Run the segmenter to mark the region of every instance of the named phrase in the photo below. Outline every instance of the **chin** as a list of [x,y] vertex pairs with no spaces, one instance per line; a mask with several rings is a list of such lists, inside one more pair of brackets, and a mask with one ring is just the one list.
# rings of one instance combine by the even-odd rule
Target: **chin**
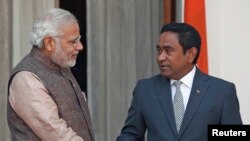
[[76,63],[75,61],[74,63],[70,63],[68,66],[70,67],[74,67]]
[[170,76],[171,75],[165,72],[161,72],[161,75],[166,78],[169,78]]
[[75,66],[76,62],[77,61],[72,61],[70,62],[65,63],[59,66],[63,67],[61,68],[70,68]]

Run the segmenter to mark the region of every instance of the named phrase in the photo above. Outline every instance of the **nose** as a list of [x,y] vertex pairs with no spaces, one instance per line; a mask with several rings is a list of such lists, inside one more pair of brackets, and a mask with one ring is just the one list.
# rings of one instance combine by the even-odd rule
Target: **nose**
[[165,52],[166,51],[162,51],[159,55],[158,53],[157,59],[158,57],[158,61],[162,61],[166,60],[167,56]]
[[80,50],[78,51],[83,50],[83,46],[81,42],[79,40],[75,45],[77,50]]

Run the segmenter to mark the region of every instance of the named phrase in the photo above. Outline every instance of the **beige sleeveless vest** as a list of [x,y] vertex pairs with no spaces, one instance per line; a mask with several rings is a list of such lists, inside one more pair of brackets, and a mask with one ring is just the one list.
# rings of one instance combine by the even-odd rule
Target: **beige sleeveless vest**
[[[29,54],[17,65],[11,73],[9,83],[10,84],[12,78],[17,72],[22,71],[28,71],[33,73],[37,75],[42,81],[54,101],[57,105],[59,112],[59,116],[67,122],[68,127],[70,127],[80,136],[86,141],[94,141],[93,131],[92,131],[90,115],[89,114],[88,107],[83,95],[77,82],[69,69],[61,69],[49,60],[45,58],[37,48],[33,48]],[[13,110],[8,101],[7,110],[8,122],[12,137],[12,140],[23,141],[38,141],[40,140],[33,132],[17,114]]]

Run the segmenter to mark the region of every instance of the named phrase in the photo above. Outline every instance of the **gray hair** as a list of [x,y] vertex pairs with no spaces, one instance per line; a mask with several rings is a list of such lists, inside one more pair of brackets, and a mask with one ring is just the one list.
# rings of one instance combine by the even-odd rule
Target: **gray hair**
[[37,19],[36,20],[33,25],[31,33],[30,42],[32,46],[37,46],[35,47],[42,48],[43,46],[43,39],[46,37],[54,36],[58,36],[62,34],[60,31],[61,28],[68,23],[73,22],[79,23],[78,22],[74,15],[69,12],[69,11],[58,8],[53,8],[46,13],[45,13]]

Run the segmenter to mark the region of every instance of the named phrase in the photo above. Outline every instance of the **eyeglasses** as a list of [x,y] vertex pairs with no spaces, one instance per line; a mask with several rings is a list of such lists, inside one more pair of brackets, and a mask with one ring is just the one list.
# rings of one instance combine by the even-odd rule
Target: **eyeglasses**
[[[81,40],[81,36],[77,37],[76,39],[70,40],[67,42],[71,43],[74,48],[78,47],[76,46],[79,45],[80,42],[81,44],[80,38]],[[59,39],[60,40],[65,38],[61,36],[49,36],[47,37],[52,37],[53,38],[58,42],[57,40]]]

